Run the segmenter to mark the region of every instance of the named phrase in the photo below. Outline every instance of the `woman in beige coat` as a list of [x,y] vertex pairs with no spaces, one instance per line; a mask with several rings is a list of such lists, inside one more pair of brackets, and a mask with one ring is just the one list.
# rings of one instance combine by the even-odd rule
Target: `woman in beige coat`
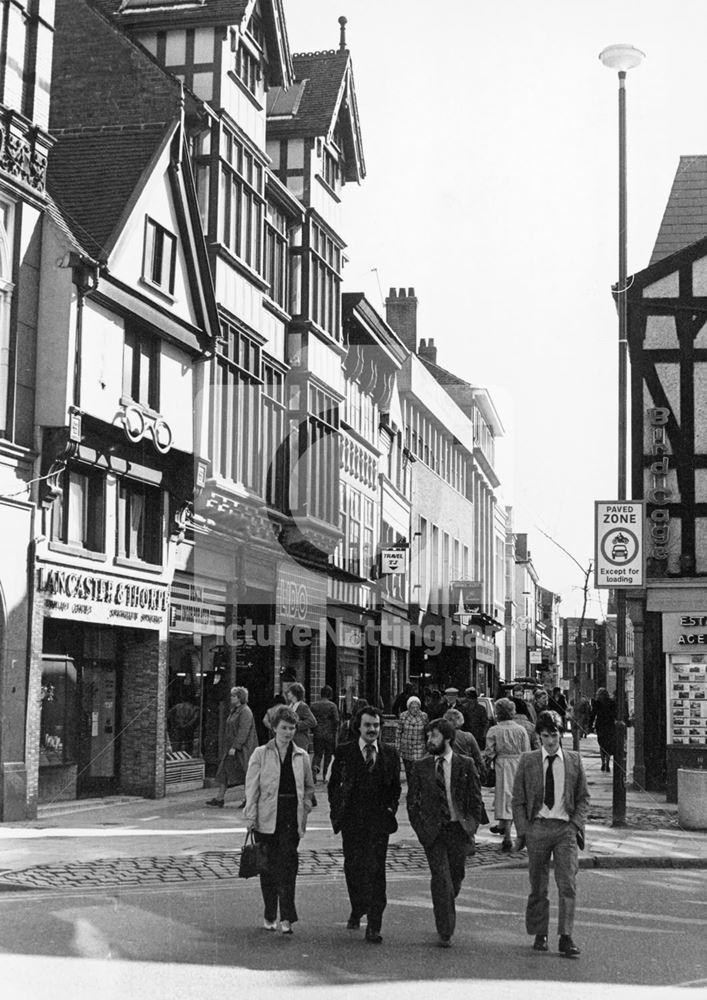
[[256,841],[266,845],[268,865],[260,880],[264,904],[264,928],[270,931],[276,931],[279,905],[280,927],[283,934],[292,934],[292,924],[298,920],[295,904],[295,886],[298,867],[298,844],[306,829],[307,817],[312,807],[314,785],[308,753],[294,743],[298,717],[287,705],[275,710],[272,718],[274,738],[264,745],[256,748],[250,760],[246,777],[246,803],[244,816],[249,830],[254,830]]

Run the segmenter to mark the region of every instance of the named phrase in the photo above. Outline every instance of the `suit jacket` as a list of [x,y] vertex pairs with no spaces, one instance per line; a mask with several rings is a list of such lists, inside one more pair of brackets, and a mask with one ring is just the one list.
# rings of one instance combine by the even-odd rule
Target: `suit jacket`
[[353,741],[340,744],[335,751],[328,788],[331,822],[335,833],[347,828],[361,828],[373,826],[386,829],[388,833],[396,832],[397,824],[395,817],[401,793],[400,774],[400,758],[395,750],[379,741],[379,751],[376,767],[380,767],[381,797],[378,803],[358,801],[359,782],[366,777],[365,763],[357,738]]
[[[514,783],[512,803],[513,817],[519,837],[524,837],[528,828],[536,818],[543,804],[544,790],[544,779],[542,753],[542,749],[524,753],[521,757]],[[584,832],[590,797],[580,754],[563,748],[565,774],[564,793],[565,807],[569,815],[570,821],[577,829],[577,837],[580,848],[584,846]]]
[[[438,788],[436,783],[435,758],[428,756],[416,762],[411,773],[407,796],[407,806],[410,822],[422,845],[427,846],[433,842],[440,832],[442,825]],[[473,760],[453,752],[451,770],[451,794],[458,820],[470,838],[474,835],[482,816],[483,804],[479,775]]]

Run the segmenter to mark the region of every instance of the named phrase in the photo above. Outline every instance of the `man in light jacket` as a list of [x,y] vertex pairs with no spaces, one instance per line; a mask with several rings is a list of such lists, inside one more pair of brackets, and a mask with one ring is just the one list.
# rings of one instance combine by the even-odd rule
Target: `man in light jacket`
[[578,867],[578,848],[584,847],[584,833],[590,797],[580,754],[561,747],[562,720],[557,712],[541,710],[537,719],[536,728],[542,744],[541,749],[523,753],[514,781],[512,807],[518,838],[516,846],[519,850],[525,845],[528,851],[530,890],[526,910],[526,931],[534,937],[533,950],[548,951],[549,904],[548,891],[550,860],[554,859],[555,878],[559,895],[559,951],[564,957],[577,958],[581,952],[572,939],[575,914],[576,878]]

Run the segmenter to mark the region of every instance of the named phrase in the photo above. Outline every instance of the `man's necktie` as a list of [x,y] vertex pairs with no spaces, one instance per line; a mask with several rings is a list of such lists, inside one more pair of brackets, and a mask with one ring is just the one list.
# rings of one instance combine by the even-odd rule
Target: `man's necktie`
[[553,765],[556,755],[547,756],[547,768],[545,780],[544,803],[549,809],[553,808],[555,801],[555,789],[553,771]]
[[438,792],[440,804],[440,810],[442,822],[450,822],[450,813],[445,781],[444,770],[445,757],[439,756],[436,762],[436,784]]
[[372,744],[367,744],[365,748],[365,764],[366,768],[370,771],[374,768],[375,764],[375,750]]

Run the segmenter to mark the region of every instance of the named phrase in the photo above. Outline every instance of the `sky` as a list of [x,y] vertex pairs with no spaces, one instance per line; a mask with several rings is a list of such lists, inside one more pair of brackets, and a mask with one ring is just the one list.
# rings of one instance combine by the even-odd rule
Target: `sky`
[[[451,0],[438,6],[415,0],[284,0],[291,50],[296,52],[338,48],[340,14],[348,17],[347,42],[352,56],[367,173],[362,185],[345,187],[343,234],[348,243],[345,291],[364,291],[379,311],[390,287],[414,287],[418,300],[418,336],[435,339],[439,363],[492,393],[506,431],[497,451],[503,503],[513,506],[514,531],[526,532],[541,585],[562,595],[561,615],[581,613],[583,574],[594,554],[594,501],[617,498],[617,316],[610,290],[618,275],[618,76],[600,63],[598,53],[609,44],[628,43],[641,49],[647,57],[627,78],[628,273],[647,267],[680,156],[707,153],[703,44],[707,33],[707,4],[699,0],[486,0]],[[586,615],[600,619],[606,611],[606,592],[590,592]]]

